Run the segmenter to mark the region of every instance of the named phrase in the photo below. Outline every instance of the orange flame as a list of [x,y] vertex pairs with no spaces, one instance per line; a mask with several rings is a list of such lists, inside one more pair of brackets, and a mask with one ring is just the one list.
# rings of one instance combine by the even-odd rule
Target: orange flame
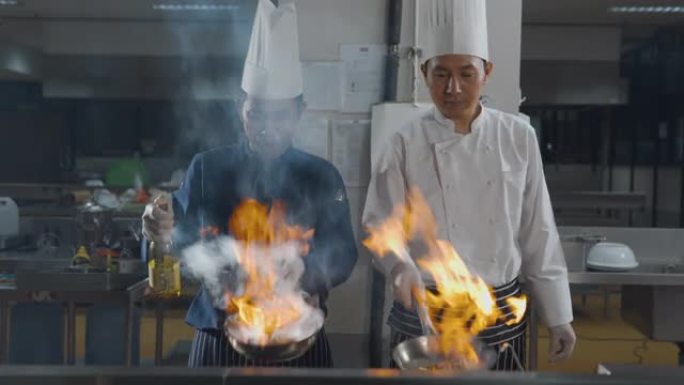
[[510,319],[505,323],[509,326],[515,325],[521,322],[523,319],[527,309],[527,298],[524,294],[519,297],[511,297],[506,299],[506,304],[510,307],[513,318]]
[[[267,206],[261,204],[255,200],[249,199],[241,204],[234,212],[229,221],[229,228],[233,236],[238,240],[247,244],[276,245],[282,244],[292,241],[302,242],[302,246],[308,245],[308,241],[313,237],[314,230],[305,230],[298,226],[291,226],[287,223],[285,207],[282,203],[278,202],[274,203],[270,210]],[[304,249],[303,254],[308,253],[308,249]]]
[[244,335],[249,335],[250,342],[263,346],[272,342],[276,332],[300,321],[307,305],[300,293],[294,290],[277,291],[278,280],[283,277],[282,266],[272,251],[279,247],[293,243],[297,245],[297,252],[300,257],[309,253],[309,242],[314,234],[313,230],[305,230],[298,226],[292,226],[287,223],[284,205],[276,202],[271,209],[251,199],[243,202],[234,212],[229,221],[229,229],[239,244],[237,259],[245,278],[244,285],[240,293],[225,292],[226,311],[234,329],[242,331]]
[[[425,296],[421,295],[416,299],[430,309],[431,319],[438,335],[441,352],[448,357],[459,357],[472,364],[479,363],[479,357],[473,345],[473,338],[486,328],[494,325],[501,321],[511,325],[518,323],[522,320],[526,307],[526,297],[508,298],[507,303],[513,312],[514,319],[503,320],[504,314],[498,309],[492,289],[479,277],[471,273],[466,265],[450,243],[438,239],[436,222],[429,206],[418,189],[411,189],[408,195],[406,205],[401,205],[395,208],[390,218],[378,226],[368,229],[369,236],[364,241],[365,246],[380,257],[386,257],[390,252],[403,261],[429,274],[437,287],[437,292],[426,291]],[[410,251],[420,250],[421,254],[415,264],[409,254],[409,241],[412,246]]]

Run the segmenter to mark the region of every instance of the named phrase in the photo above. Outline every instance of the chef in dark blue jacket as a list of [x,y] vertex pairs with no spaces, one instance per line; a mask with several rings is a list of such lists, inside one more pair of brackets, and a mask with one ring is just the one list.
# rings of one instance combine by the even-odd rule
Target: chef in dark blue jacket
[[[242,81],[243,94],[238,103],[239,111],[246,136],[240,144],[199,154],[194,157],[180,189],[173,194],[173,211],[165,211],[154,205],[148,206],[143,217],[144,233],[148,239],[161,241],[172,237],[177,249],[198,242],[201,230],[212,226],[227,234],[228,219],[240,203],[251,198],[267,205],[277,201],[284,203],[290,223],[314,230],[310,253],[304,257],[306,269],[301,281],[302,289],[316,298],[324,312],[329,290],[345,281],[351,273],[357,259],[357,250],[350,220],[349,206],[344,185],[339,173],[329,162],[292,148],[291,143],[304,107],[302,96],[302,77],[298,46],[296,10],[293,1],[280,1],[277,7],[269,0],[259,0],[251,41]],[[207,290],[202,289],[194,300],[185,321],[197,329],[190,354],[189,366],[270,366],[268,362],[251,362],[235,351],[224,336],[223,325],[225,318],[224,310],[216,308]],[[332,367],[331,353],[325,333],[321,331],[311,349],[299,359],[277,365],[299,367]]]

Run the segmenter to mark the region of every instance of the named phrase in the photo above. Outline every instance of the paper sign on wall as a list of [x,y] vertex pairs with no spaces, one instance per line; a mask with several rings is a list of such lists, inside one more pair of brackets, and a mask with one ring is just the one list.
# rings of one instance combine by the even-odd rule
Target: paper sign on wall
[[382,101],[384,80],[385,64],[387,49],[385,45],[342,45],[340,51],[340,56],[344,66],[344,112],[370,112],[371,106]]
[[370,178],[370,129],[371,125],[369,120],[355,121],[338,121],[333,128],[332,135],[332,162],[337,168],[342,176],[346,186],[355,187],[367,186]]

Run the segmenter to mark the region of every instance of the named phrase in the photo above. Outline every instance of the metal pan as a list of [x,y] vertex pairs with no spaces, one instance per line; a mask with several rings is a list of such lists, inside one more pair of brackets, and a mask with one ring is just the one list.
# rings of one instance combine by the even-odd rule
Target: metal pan
[[301,340],[293,341],[286,343],[276,343],[265,345],[257,345],[243,341],[236,337],[237,333],[231,333],[231,330],[237,330],[237,329],[229,316],[224,324],[224,329],[228,340],[232,347],[240,354],[249,360],[275,363],[288,361],[296,359],[305,354],[312,346],[315,342],[319,333],[323,325],[313,331],[311,335]]
[[232,347],[240,354],[249,360],[276,363],[288,361],[296,359],[305,354],[312,346],[315,342],[319,331],[315,333],[306,339],[285,344],[279,344],[260,346],[244,343],[228,334],[227,338]]
[[482,344],[474,342],[476,350],[480,358],[480,362],[477,364],[469,363],[464,359],[457,357],[448,357],[440,353],[438,337],[434,335],[419,337],[405,341],[396,346],[392,353],[392,357],[400,369],[405,370],[444,370],[461,372],[487,369],[493,365],[496,359],[496,353]]

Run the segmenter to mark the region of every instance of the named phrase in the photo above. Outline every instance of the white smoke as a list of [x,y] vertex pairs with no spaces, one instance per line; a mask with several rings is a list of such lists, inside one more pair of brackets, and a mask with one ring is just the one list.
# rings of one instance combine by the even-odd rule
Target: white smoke
[[[248,253],[243,244],[230,237],[222,236],[210,242],[201,242],[186,249],[183,253],[183,261],[187,273],[202,282],[210,294],[217,308],[226,309],[225,292],[243,296],[247,277],[244,271],[246,265],[255,266],[260,277],[275,277],[273,296],[257,296],[255,305],[265,312],[277,312],[286,303],[288,308],[295,309],[300,316],[297,321],[288,324],[271,335],[271,343],[299,341],[309,337],[322,327],[325,316],[316,303],[312,303],[310,296],[300,288],[300,280],[305,271],[305,265],[301,255],[301,244],[297,242],[290,242],[270,247],[266,246],[250,245]],[[241,341],[258,344],[263,340],[263,331],[239,323],[229,329],[231,335]],[[249,259],[240,262],[239,255]]]
[[215,306],[224,309],[225,305],[223,297],[224,290],[224,286],[221,280],[228,271],[232,271],[236,269],[238,265],[237,254],[239,247],[238,242],[229,237],[219,237],[211,242],[199,242],[183,251],[182,258],[186,273],[190,276],[200,281],[212,296]]

